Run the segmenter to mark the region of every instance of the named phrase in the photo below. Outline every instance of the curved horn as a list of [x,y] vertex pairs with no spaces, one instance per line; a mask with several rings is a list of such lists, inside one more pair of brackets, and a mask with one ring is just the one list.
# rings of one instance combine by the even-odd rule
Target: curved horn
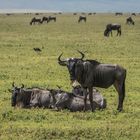
[[65,66],[67,61],[65,60],[61,60],[61,56],[64,54],[62,52],[58,58],[58,63],[63,66]]
[[81,55],[82,57],[80,58],[82,61],[85,56],[84,53],[80,52],[82,51],[77,50]]

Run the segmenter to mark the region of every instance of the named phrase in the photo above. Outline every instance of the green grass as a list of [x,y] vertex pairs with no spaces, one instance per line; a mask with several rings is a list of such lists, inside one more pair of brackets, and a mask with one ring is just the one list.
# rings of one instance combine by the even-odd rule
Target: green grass
[[[78,16],[74,16],[70,14],[57,15],[57,23],[52,22],[48,24],[30,26],[29,23],[31,19],[34,15],[17,15],[8,16],[4,15],[0,15],[0,139],[4,140],[9,139],[32,139],[36,140],[51,139],[70,139],[74,140],[77,139],[118,140],[139,140],[140,136],[140,80],[139,82],[140,73],[140,16],[133,17],[137,25],[131,26],[125,25],[125,20],[127,15],[117,17],[112,14],[98,14],[94,16],[88,16],[87,23],[77,23]],[[59,112],[47,109],[15,109],[11,107],[11,101],[10,103],[11,94],[7,91],[12,85],[13,80],[19,87],[23,82],[28,87],[37,86],[42,87],[57,88],[56,85],[60,85],[65,90],[70,91],[71,89],[67,68],[58,65],[57,58],[61,52],[64,52],[64,58],[69,57],[80,57],[76,50],[80,50],[85,53],[87,59],[96,59],[101,62],[106,63],[115,63],[121,65],[127,69],[126,88],[126,97],[124,103],[124,111],[120,113],[116,112],[117,104],[117,100],[118,96],[113,86],[107,89],[99,89],[107,100],[107,107],[104,111],[88,112],[78,112],[72,113],[66,110]],[[103,32],[107,23],[117,23],[116,22],[122,25],[122,37],[116,37],[116,31],[113,32],[113,37],[106,38],[103,36]],[[32,49],[35,47],[43,48],[40,54],[35,53]]]

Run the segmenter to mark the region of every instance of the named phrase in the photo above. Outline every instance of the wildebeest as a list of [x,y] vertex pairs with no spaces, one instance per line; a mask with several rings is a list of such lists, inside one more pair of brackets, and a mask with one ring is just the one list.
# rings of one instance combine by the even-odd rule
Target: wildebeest
[[47,18],[49,18],[48,22],[52,21],[56,22],[56,17],[54,16],[50,16]]
[[86,22],[86,17],[84,16],[79,16],[78,23],[82,21]]
[[[54,99],[52,95],[54,90],[45,89],[35,88],[24,88],[24,85],[23,85],[20,87],[16,87],[13,82],[13,85],[12,83],[13,89],[10,91],[12,92],[11,101],[11,105],[15,107],[25,108],[36,107],[41,107],[48,108],[52,107],[55,103],[55,100],[52,99]],[[58,94],[57,96],[56,94],[54,95],[57,100],[57,98]]]
[[128,17],[126,20],[126,24],[130,24],[129,25],[131,24],[134,25],[135,23],[131,17]]
[[118,15],[123,15],[123,13],[121,12],[117,12],[115,13],[116,17]]
[[130,14],[136,16],[136,13],[135,13]]
[[43,18],[42,16],[42,23],[47,22],[48,23],[49,22],[49,18],[44,16]]
[[125,96],[125,85],[126,73],[126,69],[116,64],[104,64],[94,60],[83,60],[84,56],[85,56],[82,52],[78,51],[81,55],[83,57],[79,58],[69,58],[65,60],[62,60],[61,57],[63,54],[62,52],[58,58],[58,63],[62,66],[67,66],[70,75],[70,79],[72,84],[76,81],[77,81],[80,83],[84,90],[85,95],[84,104],[84,110],[86,110],[87,93],[89,92],[89,98],[92,111],[94,111],[93,102],[93,97],[92,90],[93,92],[93,87],[108,88],[113,84],[118,93],[119,99],[118,106],[117,110],[122,111],[123,107],[123,103]]
[[[57,100],[55,106],[56,104],[56,107],[58,110],[63,109],[69,109],[69,110],[74,112],[75,111],[82,111],[84,108],[84,96],[77,96],[77,95],[73,93],[69,93],[65,92],[66,93],[62,93]],[[100,92],[96,92],[94,89],[93,94],[94,99],[93,102],[94,106],[93,104],[94,109],[99,108],[97,109],[102,109],[106,108],[106,100],[102,98],[102,96],[98,93]],[[90,110],[91,108],[90,103],[88,98],[87,103],[87,105],[86,110]],[[79,92],[78,94],[80,94]]]
[[30,101],[31,97],[32,89],[24,89],[24,85],[23,85],[20,87],[15,86],[14,82],[13,85],[12,83],[13,88],[11,92],[12,92],[11,100],[11,104],[13,107],[28,108],[30,105]]
[[111,32],[111,37],[112,35],[112,30],[117,30],[117,37],[118,35],[121,36],[121,25],[116,23],[114,24],[108,24],[107,23],[106,28],[104,32],[104,36],[107,36],[108,37]]
[[51,107],[51,103],[53,99],[51,95],[51,94],[50,90],[45,89],[41,89],[37,88],[33,90],[32,90],[30,102],[30,106],[33,107],[37,107],[50,108]]
[[92,15],[92,13],[88,13],[88,15]]
[[31,19],[30,24],[31,25],[35,24],[34,25],[36,24],[34,23],[41,24],[42,23],[42,19],[38,18],[35,18],[35,17]]
[[77,15],[77,13],[73,13],[73,15]]

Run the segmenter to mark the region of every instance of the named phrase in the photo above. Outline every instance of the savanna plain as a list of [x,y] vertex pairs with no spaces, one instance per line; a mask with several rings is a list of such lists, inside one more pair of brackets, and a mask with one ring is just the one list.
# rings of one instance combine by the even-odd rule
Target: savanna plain
[[[105,14],[87,15],[87,23],[82,22],[78,24],[78,19],[79,15],[67,14],[63,14],[59,15],[55,15],[58,21],[54,22],[53,21],[48,24],[45,23],[41,25],[29,25],[30,20],[36,15],[15,14],[8,16],[4,14],[0,14],[0,140],[18,140],[16,139],[24,140],[39,140],[54,139],[83,140],[87,139],[96,140],[140,140],[140,15],[133,17],[135,24],[130,26],[125,24],[125,20],[130,15],[116,16],[113,14]],[[92,59],[97,60],[103,63],[119,64],[120,65],[127,69],[126,86],[126,96],[124,102],[124,109],[121,113],[117,111],[118,96],[113,86],[107,89],[99,89],[100,91],[107,100],[107,108],[103,110],[97,110],[94,112],[89,111],[85,112],[70,112],[67,110],[57,111],[49,109],[34,108],[32,109],[20,109],[11,107],[11,93],[7,90],[12,88],[12,82],[14,81],[17,86],[21,86],[22,82],[27,87],[53,88],[57,89],[57,85],[61,86],[63,90],[70,91],[72,88],[70,84],[69,75],[66,67],[61,67],[57,61],[58,56],[63,52],[63,58],[74,57],[80,57],[80,54],[76,51],[79,50],[85,53],[85,59]],[[104,37],[103,33],[107,23],[120,23],[122,26],[122,37],[117,37],[115,31],[113,31],[113,37]],[[39,54],[32,49],[37,47],[42,50]],[[54,14],[45,14],[37,16],[41,17]]]

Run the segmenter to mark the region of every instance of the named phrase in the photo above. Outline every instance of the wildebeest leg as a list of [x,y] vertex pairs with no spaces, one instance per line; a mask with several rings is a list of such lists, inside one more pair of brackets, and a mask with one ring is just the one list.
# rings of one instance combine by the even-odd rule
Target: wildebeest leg
[[119,100],[118,98],[119,102],[118,100],[118,106],[117,110],[122,111],[123,107],[123,103],[125,96],[125,81],[123,80],[121,81],[116,81],[114,85],[118,93],[119,98],[118,96]]
[[88,95],[87,90],[88,89],[84,88],[83,91],[85,97],[84,98],[84,107],[83,111],[86,111],[87,101],[87,93]]
[[112,31],[111,29],[110,34],[111,32],[111,36],[113,36]]
[[93,95],[92,91],[93,93],[93,88],[89,88],[89,97],[91,108],[92,112],[95,110],[93,106]]

